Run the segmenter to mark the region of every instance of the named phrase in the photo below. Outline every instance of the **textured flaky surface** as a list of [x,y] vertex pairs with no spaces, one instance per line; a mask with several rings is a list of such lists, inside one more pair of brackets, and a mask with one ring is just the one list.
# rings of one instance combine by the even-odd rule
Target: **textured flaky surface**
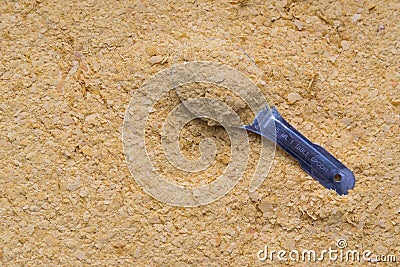
[[[170,3],[165,1],[2,1],[0,7],[0,159],[0,263],[5,266],[65,265],[140,266],[256,266],[271,263],[258,261],[257,252],[267,246],[270,250],[334,249],[338,239],[346,239],[349,249],[370,250],[376,255],[395,255],[400,262],[399,214],[400,98],[400,5],[398,1],[369,1],[357,3],[350,1],[268,1],[262,4],[255,1],[219,1]],[[276,105],[284,117],[313,141],[322,145],[355,172],[357,184],[347,197],[339,197],[306,175],[294,161],[278,149],[273,166],[266,180],[255,193],[248,194],[249,176],[253,169],[250,163],[244,177],[232,191],[223,198],[209,205],[196,208],[177,208],[158,202],[144,192],[134,181],[126,165],[122,149],[121,134],[124,114],[131,97],[144,81],[160,70],[186,60],[209,60],[225,63],[240,70],[257,84],[272,105]],[[229,142],[223,129],[209,126],[201,120],[194,121],[182,130],[182,153],[188,157],[198,157],[198,142],[205,137],[214,137],[220,152],[207,174],[186,177],[173,171],[158,153],[158,137],[163,111],[171,110],[179,101],[172,93],[156,106],[160,116],[151,115],[147,130],[150,157],[154,153],[155,165],[176,182],[195,186],[213,180],[229,161]],[[260,139],[250,134],[251,144],[257,145]],[[293,260],[283,263],[274,258],[274,264],[297,264]],[[325,261],[332,265],[345,263]]]

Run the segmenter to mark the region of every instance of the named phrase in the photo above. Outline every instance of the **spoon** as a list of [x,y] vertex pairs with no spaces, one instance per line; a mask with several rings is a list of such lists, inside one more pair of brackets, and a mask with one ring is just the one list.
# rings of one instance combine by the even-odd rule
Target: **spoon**
[[[349,190],[353,189],[355,182],[354,174],[341,162],[321,146],[313,143],[287,122],[281,115],[275,107],[270,108],[266,106],[258,112],[252,123],[244,125],[231,125],[225,119],[224,123],[229,127],[238,127],[255,133],[275,143],[297,161],[303,170],[316,180],[322,184],[325,188],[335,190],[340,195],[347,195]],[[185,107],[192,113],[196,115],[194,110],[198,110],[198,107],[193,107],[188,100],[188,92],[184,92],[182,87],[176,87],[175,91]]]

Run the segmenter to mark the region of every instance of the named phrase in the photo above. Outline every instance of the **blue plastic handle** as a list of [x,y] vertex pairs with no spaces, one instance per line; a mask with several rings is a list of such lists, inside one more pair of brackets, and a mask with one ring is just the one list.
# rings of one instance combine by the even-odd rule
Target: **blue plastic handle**
[[349,190],[353,188],[355,184],[355,178],[353,174],[348,168],[322,147],[313,143],[305,137],[285,120],[279,113],[276,108],[264,109],[258,113],[253,123],[243,127],[246,129],[261,135],[276,143],[285,151],[300,163],[301,168],[311,176],[322,184],[326,188],[335,190],[340,195],[347,195]]

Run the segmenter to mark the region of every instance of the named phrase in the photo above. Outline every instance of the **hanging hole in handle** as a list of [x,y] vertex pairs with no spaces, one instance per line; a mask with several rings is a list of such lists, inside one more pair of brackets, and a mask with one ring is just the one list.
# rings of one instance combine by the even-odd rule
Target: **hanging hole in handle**
[[335,174],[333,178],[336,182],[340,182],[342,180],[342,176],[339,174]]

